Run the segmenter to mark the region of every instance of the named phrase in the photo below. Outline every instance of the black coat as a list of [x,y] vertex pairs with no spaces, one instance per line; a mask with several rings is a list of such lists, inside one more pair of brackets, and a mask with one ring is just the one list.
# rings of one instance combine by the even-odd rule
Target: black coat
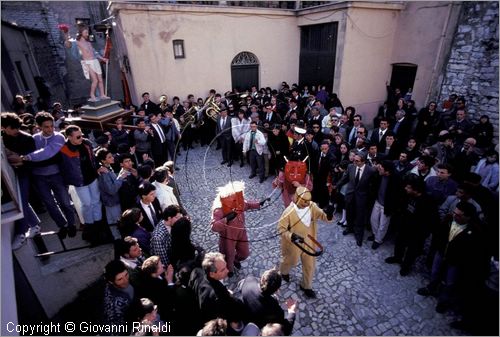
[[219,139],[221,140],[228,141],[232,141],[231,124],[231,117],[229,116],[226,117],[226,120],[224,125],[222,129],[221,126],[221,121],[222,117],[220,115],[218,118],[217,116],[216,129],[216,136],[221,138]]
[[470,224],[451,241],[449,241],[449,234],[452,223],[452,219],[448,219],[439,224],[437,230],[432,233],[435,238],[436,249],[442,254],[444,261],[448,266],[452,266],[458,268],[458,281],[461,283],[468,283],[474,280],[483,280],[486,273],[489,268],[488,259],[486,252],[486,244],[484,235],[476,224]]
[[201,268],[194,268],[190,276],[189,286],[196,294],[198,302],[198,306],[201,312],[202,321],[205,322],[217,318],[225,318],[239,316],[244,318],[244,307],[242,302],[234,297],[232,295],[225,286],[219,281],[209,278]]
[[139,178],[131,174],[129,174],[124,180],[118,192],[119,193],[120,203],[122,211],[131,208],[136,207],[138,192],[138,187],[140,183]]
[[267,118],[267,113],[263,113],[261,117],[261,119],[263,122],[263,123],[267,122],[272,126],[273,124],[280,123],[282,122],[282,118],[280,116],[277,112],[273,112],[271,116],[271,120],[269,122]]
[[148,298],[158,306],[160,318],[164,321],[170,321],[173,316],[173,304],[175,295],[173,286],[168,286],[167,280],[152,277],[151,275],[147,275],[141,271],[138,276],[137,280],[137,284],[135,287],[137,298]]
[[408,116],[403,119],[403,120],[399,125],[397,129],[397,131],[394,131],[396,126],[398,122],[396,120],[394,123],[392,130],[395,134],[399,144],[406,144],[407,141],[410,136],[412,125],[412,123]]
[[281,170],[284,168],[285,162],[284,157],[289,158],[289,154],[290,144],[286,135],[281,130],[277,137],[271,132],[268,136],[268,140],[267,144],[272,157],[276,162],[276,168]]
[[367,211],[370,202],[373,197],[374,191],[373,185],[375,176],[377,174],[377,170],[367,165],[366,164],[363,173],[357,185],[355,183],[355,178],[358,167],[353,164],[349,164],[347,171],[347,175],[344,176],[338,184],[340,187],[346,183],[348,184],[346,191],[345,197],[347,202],[355,200],[355,206],[361,210]]
[[315,183],[317,182],[322,184],[326,184],[329,175],[333,176],[336,162],[334,155],[328,152],[324,158],[321,158],[320,162],[321,153],[317,156],[316,160],[319,162],[314,166],[315,170],[312,172],[313,176],[313,182]]
[[[16,137],[9,136],[2,132],[2,139],[6,148],[20,155],[26,155],[36,150],[35,142],[32,136],[26,132],[20,131]],[[21,175],[30,175],[32,165],[37,165],[37,163],[26,161],[16,169],[16,172]]]
[[476,146],[479,148],[486,148],[492,146],[492,140],[494,136],[494,130],[493,125],[489,122],[485,123],[479,123],[473,126],[472,133],[477,142]]
[[143,102],[140,106],[140,111],[143,110],[145,111],[147,117],[148,116],[152,113],[156,113],[160,111],[158,105],[151,101],[150,101],[147,103]]
[[156,165],[159,166],[163,165],[167,158],[167,147],[166,140],[167,130],[160,124],[156,124],[163,132],[165,139],[163,143],[161,141],[161,137],[159,133],[153,125],[151,125],[151,129],[153,133],[153,136],[151,142],[151,149],[152,155]]
[[[384,199],[384,214],[388,216],[392,215],[400,208],[402,199],[403,193],[399,176],[396,174],[390,174]],[[376,201],[378,194],[378,192],[382,180],[382,176],[378,175],[374,183],[374,190],[375,192],[374,197]]]
[[379,137],[380,130],[381,129],[377,128],[373,130],[370,139],[370,144],[376,144],[377,146],[377,150],[379,153],[383,153],[385,151],[386,147],[386,140],[387,130],[384,134],[381,140]]
[[257,325],[261,330],[267,323],[277,323],[282,324],[285,335],[289,335],[291,334],[295,318],[295,314],[290,317],[285,317],[285,313],[276,298],[271,295],[263,294],[260,289],[259,283],[259,279],[253,276],[249,276],[242,280],[239,286],[241,293],[242,299],[251,318],[251,321]]
[[[143,216],[143,219],[141,223],[140,221],[140,225],[149,232],[152,232],[157,224],[152,224],[150,220],[141,203],[140,202],[135,206],[140,209]],[[152,203],[153,208],[158,222],[162,219],[162,213],[160,204],[157,198],[155,198]]]

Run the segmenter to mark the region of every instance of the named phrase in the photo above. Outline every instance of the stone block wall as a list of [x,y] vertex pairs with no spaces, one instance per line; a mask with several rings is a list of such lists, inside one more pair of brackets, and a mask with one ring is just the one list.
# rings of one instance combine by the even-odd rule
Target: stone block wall
[[468,116],[471,120],[478,121],[481,115],[485,114],[489,116],[491,121],[495,128],[495,143],[498,144],[499,104],[499,36],[498,28],[499,22],[498,12],[499,2],[464,2],[460,19],[456,30],[447,65],[444,71],[444,77],[439,98],[440,102],[446,99],[450,94],[455,93],[460,96],[464,96],[467,101]]

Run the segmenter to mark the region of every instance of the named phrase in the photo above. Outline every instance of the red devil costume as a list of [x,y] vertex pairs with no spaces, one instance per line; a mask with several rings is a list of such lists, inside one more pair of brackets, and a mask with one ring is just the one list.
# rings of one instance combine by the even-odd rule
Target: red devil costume
[[211,227],[212,231],[219,233],[219,251],[225,255],[228,270],[232,274],[235,266],[238,270],[241,266],[240,262],[246,259],[249,255],[249,247],[248,238],[245,226],[245,220],[244,211],[251,209],[259,209],[262,204],[258,201],[246,201],[243,194],[244,186],[244,182],[231,182],[220,188],[212,206],[212,214]]

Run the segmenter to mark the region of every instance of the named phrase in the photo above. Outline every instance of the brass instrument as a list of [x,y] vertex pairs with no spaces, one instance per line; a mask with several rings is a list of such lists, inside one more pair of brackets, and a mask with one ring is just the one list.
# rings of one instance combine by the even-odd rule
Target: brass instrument
[[195,105],[194,104],[191,108],[179,117],[180,122],[184,125],[186,125],[194,123],[196,119],[197,110]]
[[159,108],[160,108],[163,113],[168,106],[167,100],[167,96],[165,95],[161,95],[159,99]]
[[184,125],[191,124],[195,124],[196,127],[199,127],[204,124],[203,118],[197,118],[198,113],[201,112],[201,113],[205,112],[206,115],[216,121],[219,113],[220,109],[215,102],[215,96],[210,96],[204,103],[203,107],[199,108],[197,105],[193,105],[189,110],[179,117],[182,120],[184,120]]
[[327,121],[326,127],[330,129],[331,129],[331,128],[333,125],[333,118],[329,116],[328,120]]
[[240,106],[246,105],[246,97],[250,96],[246,93],[242,93],[244,94],[239,95],[240,100],[239,103]]
[[201,110],[205,110],[205,114],[214,121],[217,121],[217,118],[220,112],[221,111],[219,107],[215,102],[215,96],[210,96],[205,102],[204,106]]

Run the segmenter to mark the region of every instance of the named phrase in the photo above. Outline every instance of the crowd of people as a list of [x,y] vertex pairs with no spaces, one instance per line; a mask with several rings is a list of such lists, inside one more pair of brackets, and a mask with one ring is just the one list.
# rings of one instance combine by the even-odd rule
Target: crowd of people
[[[394,254],[384,259],[387,264],[400,264],[400,276],[410,274],[417,258],[424,255],[431,275],[428,286],[417,290],[419,295],[438,297],[437,312],[455,311],[463,318],[454,327],[471,330],[484,323],[484,302],[498,297],[498,281],[492,282],[489,269],[498,267],[498,184],[499,158],[493,139],[493,127],[486,114],[477,123],[468,119],[465,98],[452,95],[440,104],[432,101],[418,111],[410,93],[403,95],[398,89],[389,91],[388,99],[380,108],[375,118],[365,125],[366,117],[352,106],[344,107],[337,95],[328,93],[324,86],[300,88],[283,82],[278,90],[254,87],[243,93],[229,91],[222,95],[211,89],[207,100],[189,95],[182,103],[177,95],[169,105],[167,95],[160,96],[158,105],[151,101],[149,93],[143,93],[141,105],[125,107],[133,114],[118,117],[107,130],[87,130],[71,124],[67,111],[57,102],[50,111],[36,112],[31,104],[16,96],[17,113],[1,113],[2,137],[8,160],[15,169],[19,180],[24,218],[16,223],[13,249],[19,249],[26,240],[40,234],[41,226],[37,213],[47,211],[58,227],[58,238],[75,237],[80,229],[83,239],[93,245],[114,242],[116,258],[105,267],[104,322],[116,325],[139,321],[142,328],[133,333],[144,334],[147,328],[163,322],[171,322],[172,333],[179,335],[291,335],[297,306],[295,301],[288,300],[284,311],[274,295],[283,281],[290,282],[289,272],[301,253],[286,246],[303,242],[315,219],[330,220],[336,214],[344,235],[354,234],[356,246],[362,247],[367,230],[373,251],[381,246],[389,232],[394,233]],[[239,212],[223,210],[224,204],[213,207],[212,229],[221,235],[220,252],[208,252],[191,240],[191,219],[180,198],[182,188],[175,179],[177,157],[195,146],[209,146],[213,143],[221,154],[221,165],[249,165],[249,179],[258,178],[260,184],[271,178],[273,186],[281,187],[284,206],[290,210],[280,218],[283,256],[280,270],[266,270],[259,279],[248,276],[240,283],[238,294],[232,294],[221,281],[234,274],[248,254],[248,239],[244,227],[244,209],[261,207],[265,201],[245,201]],[[312,287],[314,259],[302,258],[304,274],[301,286],[307,297],[316,297]],[[301,219],[304,230],[294,232],[285,224],[292,210],[305,217],[314,204],[314,220]],[[296,180],[285,169],[289,162],[305,163],[307,173]],[[229,228],[237,228],[234,238],[228,236]]]

